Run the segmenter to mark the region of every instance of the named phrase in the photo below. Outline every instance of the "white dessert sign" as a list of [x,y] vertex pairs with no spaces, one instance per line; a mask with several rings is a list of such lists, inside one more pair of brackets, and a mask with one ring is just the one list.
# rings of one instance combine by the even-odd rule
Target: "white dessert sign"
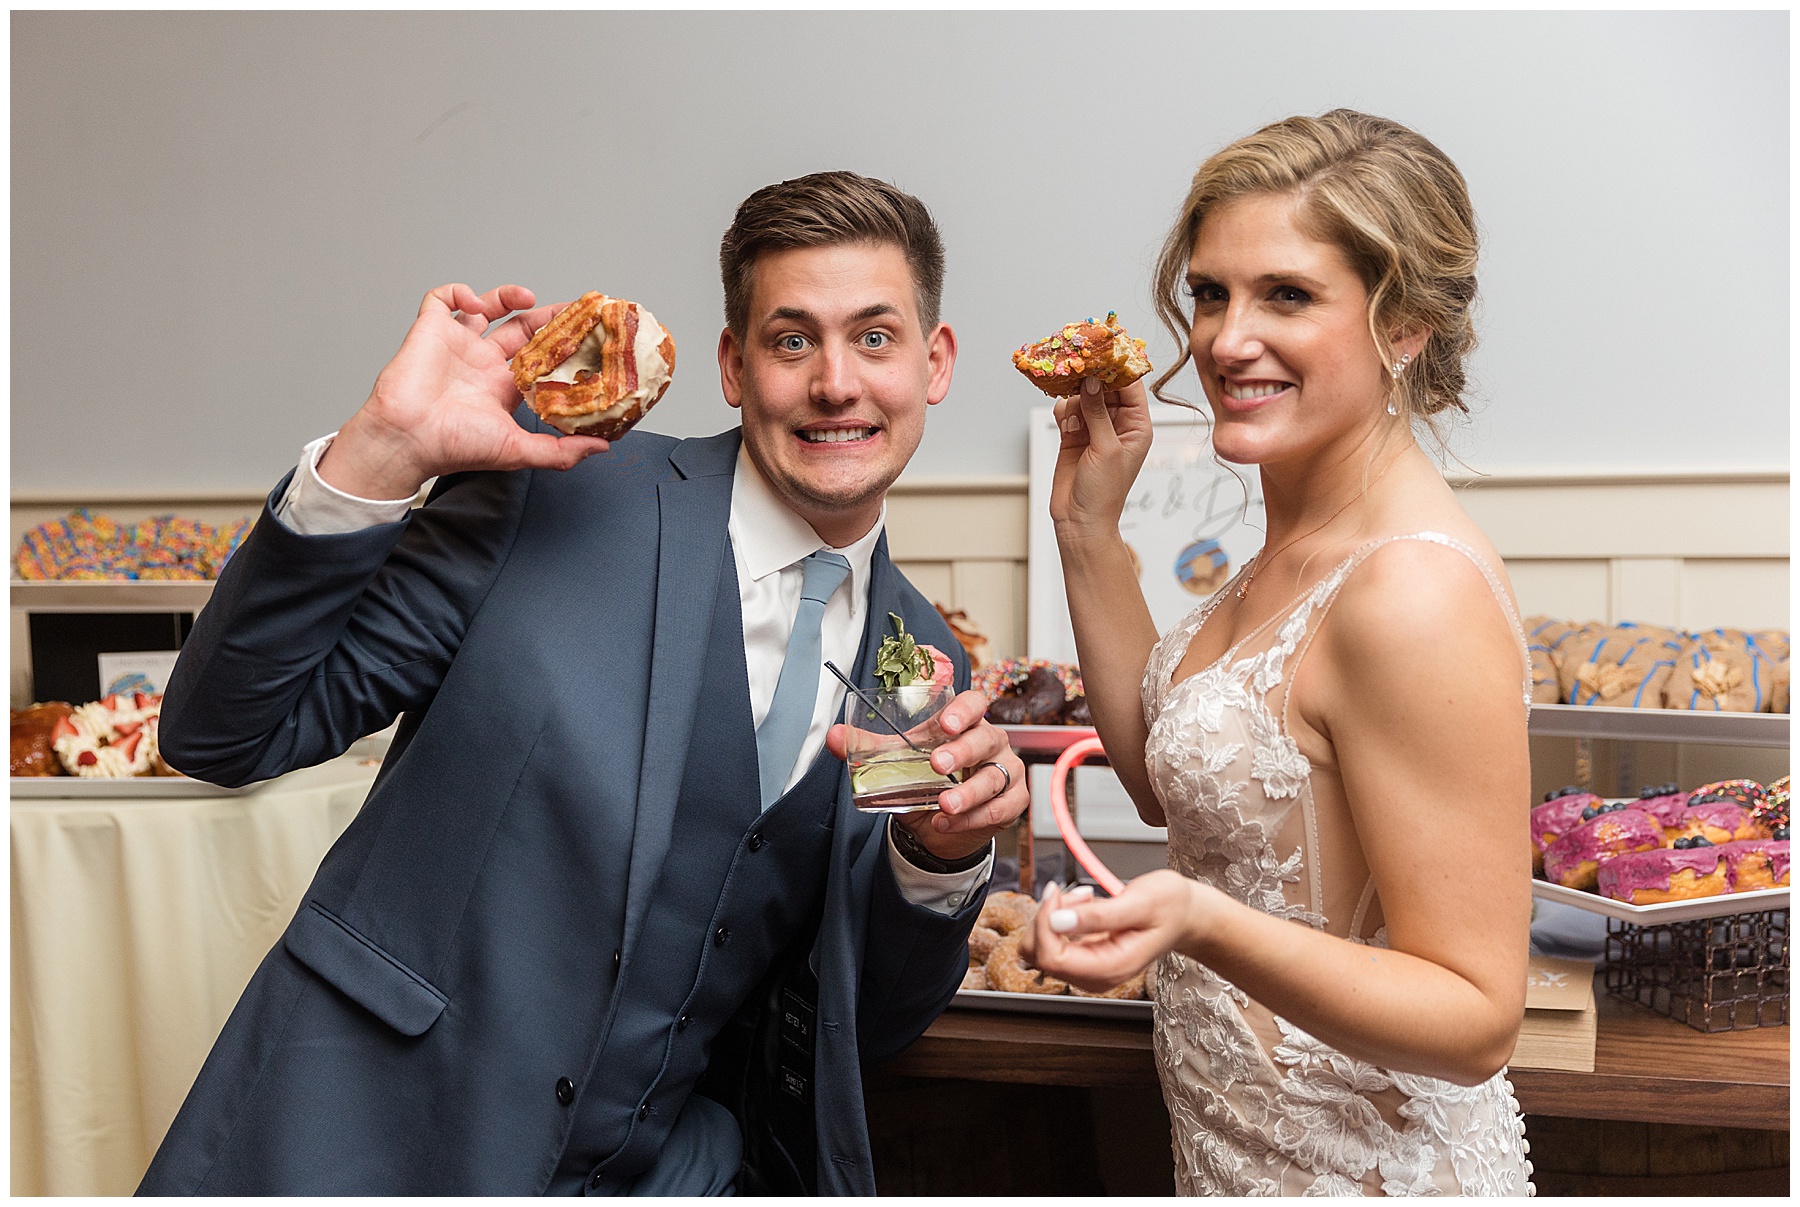
[[[1206,418],[1193,410],[1152,402],[1153,445],[1121,518],[1121,532],[1134,555],[1141,587],[1158,631],[1166,631],[1214,593],[1261,546],[1264,520],[1260,483],[1254,469],[1227,465],[1214,457]],[[1050,405],[1032,408],[1029,455],[1028,606],[1028,649],[1031,657],[1068,662],[1078,661],[1069,618],[1058,551],[1048,509],[1052,477],[1060,440]]]

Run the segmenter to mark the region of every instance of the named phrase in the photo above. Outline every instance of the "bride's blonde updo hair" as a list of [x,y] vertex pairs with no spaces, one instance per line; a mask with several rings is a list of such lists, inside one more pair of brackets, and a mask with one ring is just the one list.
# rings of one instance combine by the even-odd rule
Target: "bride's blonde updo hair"
[[1369,330],[1385,366],[1398,362],[1387,333],[1426,328],[1430,334],[1417,357],[1390,385],[1391,401],[1402,416],[1429,418],[1451,408],[1466,412],[1464,360],[1476,343],[1470,313],[1476,290],[1477,235],[1465,179],[1448,157],[1427,139],[1395,121],[1338,108],[1317,117],[1297,116],[1269,125],[1215,153],[1201,165],[1157,262],[1154,284],[1155,310],[1182,350],[1182,357],[1154,382],[1153,394],[1168,403],[1161,390],[1191,358],[1186,273],[1204,215],[1217,206],[1252,195],[1292,195],[1309,236],[1337,247],[1367,288]]

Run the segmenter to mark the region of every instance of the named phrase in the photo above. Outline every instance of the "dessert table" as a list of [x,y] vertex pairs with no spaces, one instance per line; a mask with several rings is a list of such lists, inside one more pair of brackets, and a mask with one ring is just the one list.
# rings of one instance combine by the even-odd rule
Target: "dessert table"
[[39,796],[39,792],[91,793],[93,781],[60,780],[15,787],[11,803],[11,1192],[16,1195],[116,1195],[132,1193],[254,969],[284,930],[327,849],[356,815],[379,767],[375,759],[352,754],[237,794],[166,795],[182,784],[120,782],[125,796]]

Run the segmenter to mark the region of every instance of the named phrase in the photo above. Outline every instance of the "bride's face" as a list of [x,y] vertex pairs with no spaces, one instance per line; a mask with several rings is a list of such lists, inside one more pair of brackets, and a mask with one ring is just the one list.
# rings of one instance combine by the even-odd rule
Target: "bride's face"
[[1336,246],[1313,239],[1298,225],[1296,201],[1288,195],[1256,195],[1232,201],[1209,212],[1200,225],[1186,282],[1195,306],[1189,346],[1215,419],[1213,438],[1218,454],[1230,463],[1267,465],[1301,463],[1338,442],[1358,440],[1383,419],[1387,373],[1367,325],[1368,291]]

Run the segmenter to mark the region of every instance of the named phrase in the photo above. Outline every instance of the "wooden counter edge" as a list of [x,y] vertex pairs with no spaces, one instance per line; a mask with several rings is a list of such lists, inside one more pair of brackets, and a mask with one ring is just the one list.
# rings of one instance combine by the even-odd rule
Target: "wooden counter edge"
[[[1099,1088],[1157,1085],[1150,1029],[1140,1024],[947,1010],[906,1052],[879,1067],[884,1076],[1007,1082]],[[1605,1070],[1589,1073],[1512,1067],[1507,1073],[1524,1114],[1580,1118],[1654,1121],[1709,1126],[1788,1130],[1789,1085],[1779,1081],[1752,1082]]]

